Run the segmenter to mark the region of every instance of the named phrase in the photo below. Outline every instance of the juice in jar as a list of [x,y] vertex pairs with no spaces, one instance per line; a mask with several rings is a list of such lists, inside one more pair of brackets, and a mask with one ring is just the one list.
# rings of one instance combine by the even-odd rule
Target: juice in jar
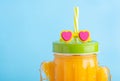
[[55,66],[55,81],[96,81],[96,76],[98,64],[96,56],[96,54],[84,55],[63,55],[55,54],[55,60],[54,58]]
[[97,55],[98,49],[98,43],[96,42],[81,43],[76,44],[72,43],[74,44],[69,44],[57,42],[54,42],[53,44],[54,60],[50,62],[43,62],[42,67],[49,81],[108,81],[109,75],[108,77],[109,73],[107,72],[109,72],[107,68],[106,67],[102,67],[98,65]]
[[109,69],[107,67],[103,67],[98,65],[97,55],[98,51],[98,42],[93,41],[90,36],[90,32],[86,30],[80,30],[79,32],[78,27],[79,13],[79,9],[80,8],[76,7],[74,9],[74,31],[66,30],[62,31],[60,34],[60,41],[56,42],[53,43],[54,60],[49,62],[43,62],[41,65],[40,73],[42,70],[44,74],[45,72],[46,78],[43,78],[41,75],[41,81],[45,81],[43,80],[50,81],[109,81],[111,80],[110,75]]

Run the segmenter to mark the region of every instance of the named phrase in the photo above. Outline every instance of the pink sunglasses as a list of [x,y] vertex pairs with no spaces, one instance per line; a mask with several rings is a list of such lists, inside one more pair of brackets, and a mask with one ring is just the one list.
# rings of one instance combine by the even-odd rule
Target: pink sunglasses
[[81,42],[85,42],[90,41],[90,32],[86,30],[81,30],[81,31],[77,33],[73,33],[73,32],[69,30],[65,31],[67,30],[61,32],[61,39],[66,42],[70,42],[72,39],[73,38],[79,38]]

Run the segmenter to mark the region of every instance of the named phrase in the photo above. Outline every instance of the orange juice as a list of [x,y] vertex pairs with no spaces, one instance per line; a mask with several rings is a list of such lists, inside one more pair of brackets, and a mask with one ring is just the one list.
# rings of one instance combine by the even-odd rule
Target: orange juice
[[55,54],[55,56],[54,54],[55,58],[53,62],[44,62],[43,65],[44,71],[46,75],[47,76],[49,81],[108,81],[108,78],[111,78],[107,76],[109,75],[105,73],[109,72],[107,68],[106,67],[102,67],[98,66],[97,56],[96,54],[84,55],[67,55]]
[[54,58],[55,68],[55,81],[96,81],[96,75],[98,64],[96,56],[96,54],[86,55],[59,55],[55,54],[55,60]]

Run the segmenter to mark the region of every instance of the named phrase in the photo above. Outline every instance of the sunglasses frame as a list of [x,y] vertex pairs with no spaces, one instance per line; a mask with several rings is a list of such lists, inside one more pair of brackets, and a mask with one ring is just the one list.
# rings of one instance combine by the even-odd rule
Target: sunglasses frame
[[[60,38],[61,36],[60,41],[68,42],[67,43],[72,41],[74,37],[75,38],[78,38],[80,40],[78,41],[85,42],[91,41],[90,34],[91,33],[87,30],[81,30],[78,32],[77,33],[70,30],[63,30],[60,34]],[[84,32],[83,33],[87,32],[88,34],[88,36],[86,40],[82,40],[80,36],[80,32]],[[71,35],[71,36],[69,40],[65,40],[63,36],[62,37],[63,33],[69,33],[70,31]]]

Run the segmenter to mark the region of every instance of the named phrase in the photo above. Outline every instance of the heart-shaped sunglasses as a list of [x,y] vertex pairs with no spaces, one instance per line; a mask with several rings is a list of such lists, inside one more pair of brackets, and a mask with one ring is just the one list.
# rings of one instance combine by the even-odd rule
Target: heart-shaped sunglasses
[[90,41],[90,32],[86,30],[81,30],[80,32],[76,33],[73,32],[69,30],[64,30],[66,31],[62,31],[61,34],[61,39],[66,42],[69,42],[73,39],[71,38],[80,38],[78,39],[82,42],[85,42]]

